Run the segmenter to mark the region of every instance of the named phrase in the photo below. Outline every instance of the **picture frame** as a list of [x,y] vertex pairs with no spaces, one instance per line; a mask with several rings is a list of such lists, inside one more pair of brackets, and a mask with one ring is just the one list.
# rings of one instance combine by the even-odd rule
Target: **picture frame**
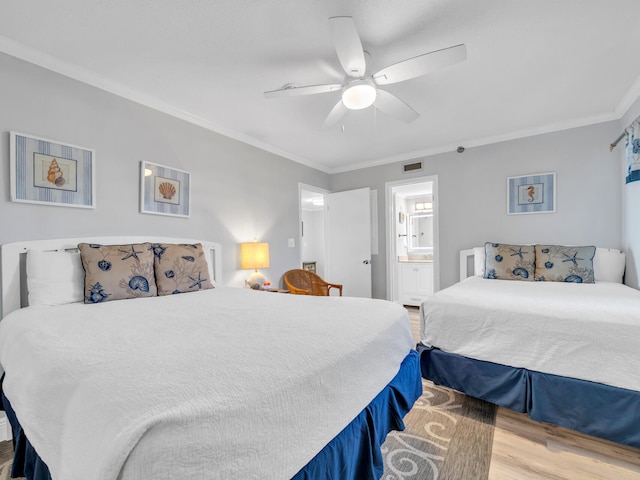
[[507,215],[523,214],[554,213],[556,209],[556,175],[553,171],[548,173],[533,174],[507,178]]
[[10,136],[10,199],[15,202],[81,208],[96,209],[95,177],[95,149],[84,147],[37,136],[11,131]]
[[141,161],[140,208],[141,213],[189,218],[190,214],[190,172],[163,165]]
[[303,269],[311,272],[316,273],[316,262],[314,261],[312,262],[303,262]]

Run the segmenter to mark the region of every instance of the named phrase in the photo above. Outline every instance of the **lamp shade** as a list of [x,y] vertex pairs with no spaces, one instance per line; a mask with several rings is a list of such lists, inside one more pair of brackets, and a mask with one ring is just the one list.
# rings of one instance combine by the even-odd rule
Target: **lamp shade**
[[241,244],[241,269],[250,269],[269,268],[269,244],[265,242],[249,242]]

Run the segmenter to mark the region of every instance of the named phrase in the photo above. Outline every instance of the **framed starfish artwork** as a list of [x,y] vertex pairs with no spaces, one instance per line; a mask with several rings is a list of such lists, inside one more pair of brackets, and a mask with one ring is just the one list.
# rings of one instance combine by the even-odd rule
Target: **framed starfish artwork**
[[10,132],[10,177],[11,201],[16,202],[95,209],[95,150],[67,143],[15,132]]
[[512,215],[519,214],[552,213],[556,211],[556,173],[542,173],[536,174],[507,178],[507,214]]
[[164,215],[183,217],[190,217],[190,176],[189,172],[166,166],[143,161],[141,167],[140,208],[141,213]]

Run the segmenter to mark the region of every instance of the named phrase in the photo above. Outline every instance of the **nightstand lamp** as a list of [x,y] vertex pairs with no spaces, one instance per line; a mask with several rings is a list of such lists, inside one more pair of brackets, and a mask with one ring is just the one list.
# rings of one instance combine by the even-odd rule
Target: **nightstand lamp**
[[265,283],[266,278],[257,270],[263,268],[269,268],[269,244],[265,242],[253,242],[241,243],[241,269],[254,269],[254,273],[245,282],[253,289],[258,289]]

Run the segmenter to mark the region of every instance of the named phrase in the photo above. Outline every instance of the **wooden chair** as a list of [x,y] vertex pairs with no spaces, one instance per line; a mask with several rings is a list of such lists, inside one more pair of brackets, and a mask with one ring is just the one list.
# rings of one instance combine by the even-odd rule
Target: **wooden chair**
[[311,295],[320,296],[328,296],[331,288],[337,288],[341,297],[343,285],[329,283],[325,281],[319,276],[311,271],[300,269],[294,269],[286,272],[283,277],[286,287],[293,294]]

